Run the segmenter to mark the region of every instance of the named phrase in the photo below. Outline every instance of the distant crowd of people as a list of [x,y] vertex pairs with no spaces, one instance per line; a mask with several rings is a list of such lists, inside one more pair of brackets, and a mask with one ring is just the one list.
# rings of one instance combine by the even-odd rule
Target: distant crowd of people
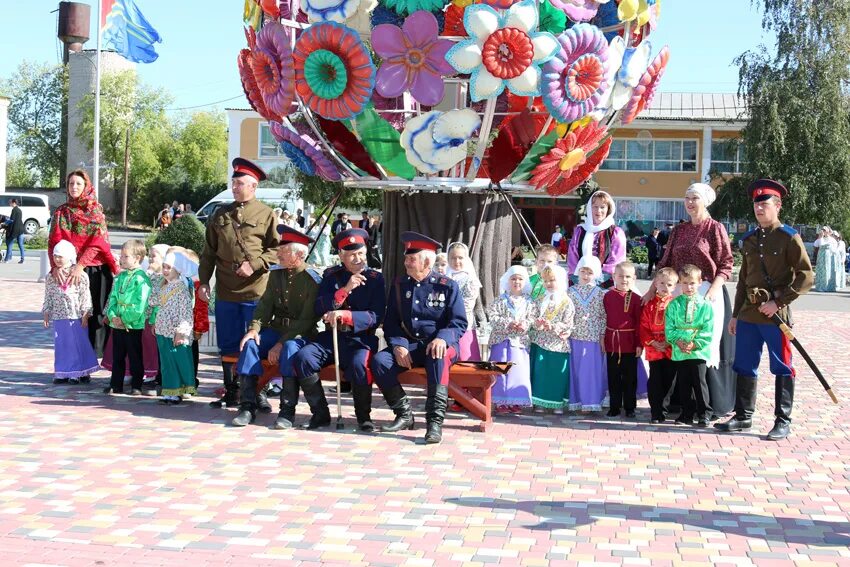
[[176,199],[171,205],[167,204],[164,204],[162,210],[158,213],[156,221],[156,228],[162,230],[166,228],[174,221],[184,215],[190,215],[195,216],[195,214],[190,203],[179,203]]

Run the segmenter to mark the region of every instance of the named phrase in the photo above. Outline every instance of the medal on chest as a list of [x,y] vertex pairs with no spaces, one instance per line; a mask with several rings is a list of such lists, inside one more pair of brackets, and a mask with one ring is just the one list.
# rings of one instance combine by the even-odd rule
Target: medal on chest
[[412,297],[412,292],[408,290],[405,295],[406,298],[409,299]]
[[444,307],[445,305],[445,295],[444,293],[440,293],[438,298],[439,302],[439,307]]

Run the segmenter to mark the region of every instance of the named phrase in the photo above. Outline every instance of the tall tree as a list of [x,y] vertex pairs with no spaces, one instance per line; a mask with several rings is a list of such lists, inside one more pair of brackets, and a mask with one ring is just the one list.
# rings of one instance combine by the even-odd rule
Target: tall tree
[[179,132],[177,149],[179,162],[185,172],[190,183],[194,185],[210,185],[226,183],[228,167],[227,160],[227,127],[224,115],[219,112],[198,112],[193,114],[189,120]]
[[10,130],[9,142],[11,147],[16,148],[35,177],[35,183],[44,186],[58,187],[60,174],[65,162],[65,150],[63,146],[61,133],[63,101],[67,99],[67,74],[62,66],[23,61],[9,79],[0,82],[0,91],[11,99],[8,111]]
[[776,45],[772,52],[765,47],[743,53],[736,61],[739,66],[739,94],[745,99],[749,112],[748,122],[742,132],[747,157],[743,176],[726,181],[714,209],[722,215],[741,218],[751,216],[752,211],[744,190],[750,181],[759,177],[769,177],[785,182],[792,194],[783,204],[783,218],[788,222],[808,224],[844,222],[850,214],[850,83],[850,0],[751,0],[763,10],[762,28],[776,36]]
[[8,158],[6,166],[6,187],[13,187],[30,188],[36,186],[36,176],[30,168],[23,157],[13,155]]

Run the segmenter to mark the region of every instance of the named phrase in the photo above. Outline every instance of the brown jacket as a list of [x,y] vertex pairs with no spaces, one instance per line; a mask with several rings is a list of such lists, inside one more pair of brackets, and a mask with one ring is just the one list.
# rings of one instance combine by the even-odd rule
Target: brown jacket
[[[244,203],[234,202],[221,208],[207,221],[205,246],[200,258],[199,280],[202,285],[208,285],[215,270],[217,299],[237,302],[258,300],[265,292],[269,266],[277,261],[275,250],[279,242],[276,230],[274,213],[268,206],[255,199]],[[254,271],[250,277],[242,278],[235,273],[241,263],[247,259]]]
[[[758,311],[758,307],[768,299],[767,294],[771,295],[781,309],[779,313],[783,319],[788,320],[787,306],[793,301],[810,290],[814,281],[814,275],[810,261],[800,236],[793,228],[777,222],[775,226],[768,228],[756,228],[743,236],[743,258],[737,286],[732,316],[751,323],[772,324],[772,321]],[[758,295],[756,303],[752,302],[749,297],[755,291]]]

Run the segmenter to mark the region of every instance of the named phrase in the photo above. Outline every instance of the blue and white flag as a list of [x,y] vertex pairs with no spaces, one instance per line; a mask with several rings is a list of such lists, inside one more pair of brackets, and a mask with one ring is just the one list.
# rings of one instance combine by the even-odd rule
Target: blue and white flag
[[104,47],[108,49],[112,49],[130,61],[141,63],[151,63],[159,57],[154,48],[154,43],[161,43],[161,37],[140,11],[133,0],[105,0],[102,5],[101,19]]

